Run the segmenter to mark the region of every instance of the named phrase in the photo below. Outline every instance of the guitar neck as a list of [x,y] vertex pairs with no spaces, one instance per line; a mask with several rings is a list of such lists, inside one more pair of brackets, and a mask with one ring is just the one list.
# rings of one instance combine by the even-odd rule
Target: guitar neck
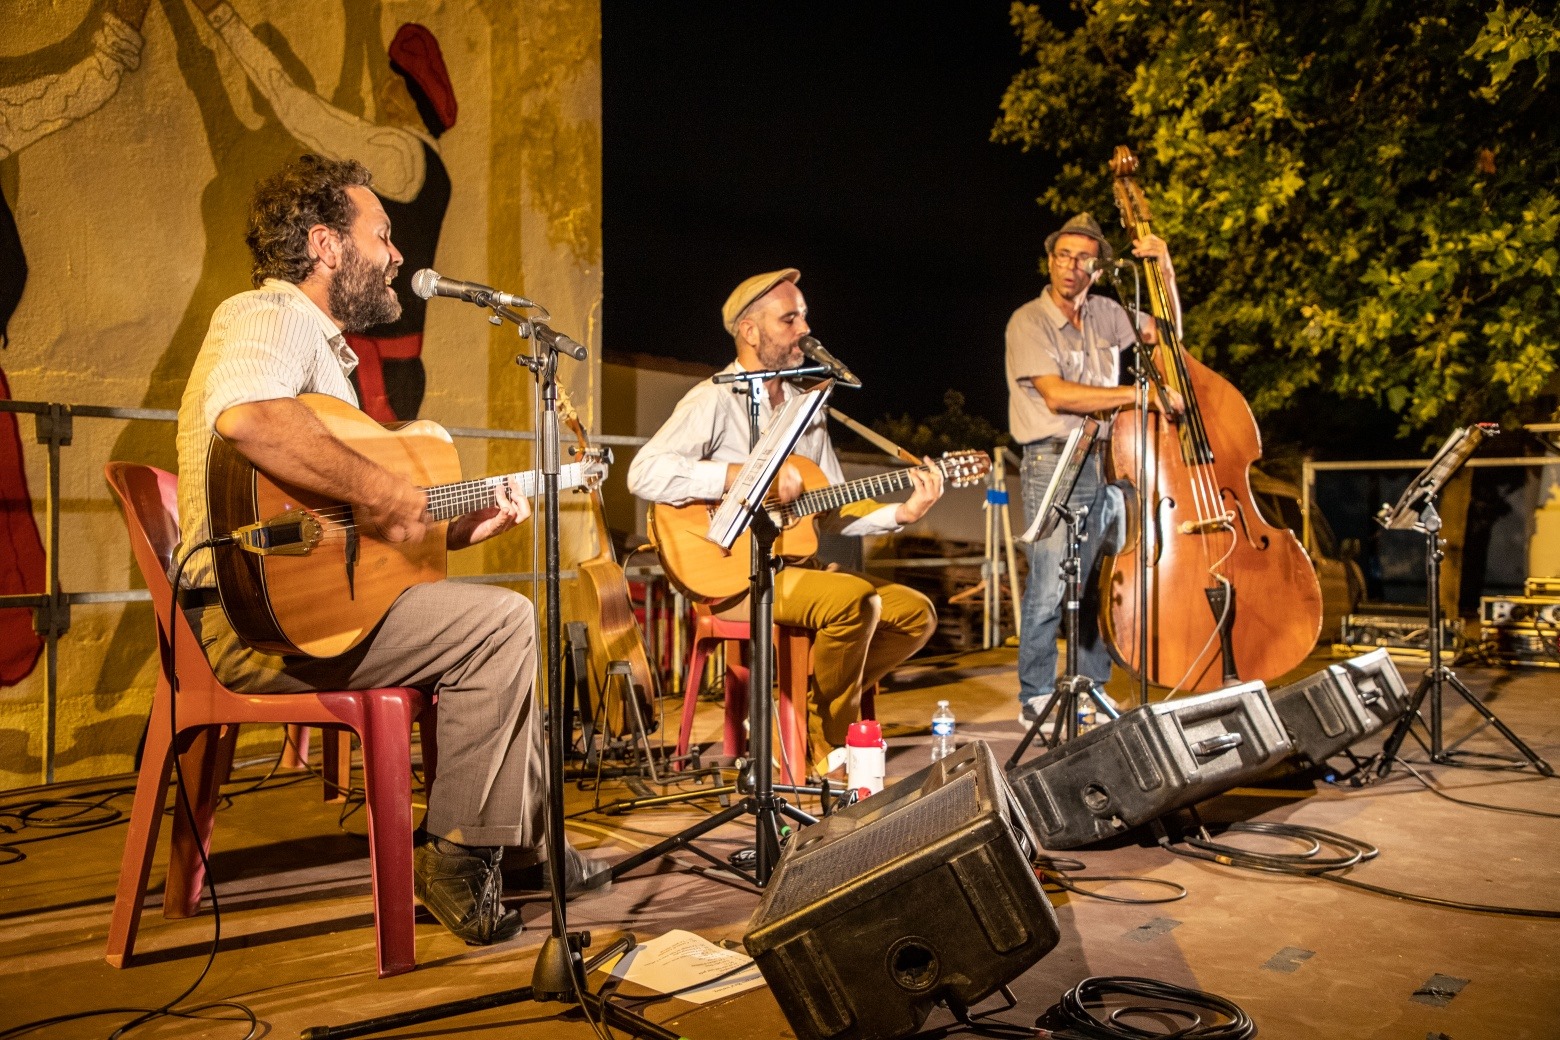
[[[457,482],[426,488],[429,518],[434,522],[448,521],[463,515],[496,505],[496,489],[507,480],[512,480],[523,497],[534,498],[542,485],[542,474],[535,470],[526,471]],[[571,463],[560,466],[559,491],[579,486],[584,482],[584,463]]]
[[913,486],[910,474],[913,470],[929,471],[933,468],[925,465],[890,471],[805,492],[781,508],[782,517],[788,520],[840,507],[859,501],[904,490]]

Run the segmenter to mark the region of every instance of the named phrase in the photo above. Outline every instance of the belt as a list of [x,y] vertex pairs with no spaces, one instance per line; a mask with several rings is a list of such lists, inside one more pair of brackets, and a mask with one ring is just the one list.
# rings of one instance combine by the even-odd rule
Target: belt
[[220,598],[215,587],[203,588],[181,588],[178,593],[177,600],[180,607],[185,610],[200,609],[219,604]]
[[1046,438],[1022,444],[1023,451],[1027,454],[1031,453],[1049,455],[1060,455],[1064,450],[1066,443],[1066,438]]

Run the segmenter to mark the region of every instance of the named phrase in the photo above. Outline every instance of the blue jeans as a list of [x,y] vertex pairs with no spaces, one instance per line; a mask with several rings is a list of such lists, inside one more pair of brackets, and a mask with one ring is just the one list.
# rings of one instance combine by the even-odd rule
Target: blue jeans
[[[1029,573],[1021,603],[1021,628],[1018,661],[1021,704],[1049,696],[1054,689],[1058,662],[1057,634],[1061,618],[1064,586],[1060,568],[1066,552],[1067,527],[1060,522],[1050,536],[1026,545]],[[1109,538],[1112,548],[1119,543],[1118,529],[1124,520],[1120,490],[1103,482],[1100,447],[1096,446],[1086,461],[1069,499],[1069,507],[1090,506],[1079,556],[1084,594],[1079,613],[1078,673],[1104,684],[1111,675],[1112,658],[1099,630],[1098,567],[1102,546]],[[1021,466],[1024,526],[1027,531],[1061,456],[1026,446]]]

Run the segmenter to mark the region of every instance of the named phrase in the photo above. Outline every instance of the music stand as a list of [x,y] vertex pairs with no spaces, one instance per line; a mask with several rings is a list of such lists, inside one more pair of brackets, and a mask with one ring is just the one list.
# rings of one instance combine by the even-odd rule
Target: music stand
[[[1047,748],[1055,748],[1064,739],[1075,739],[1078,734],[1078,706],[1084,695],[1093,701],[1098,710],[1113,719],[1119,716],[1093,678],[1078,674],[1079,613],[1082,593],[1081,544],[1087,538],[1086,523],[1090,508],[1087,503],[1071,509],[1067,504],[1101,425],[1090,417],[1068,435],[1059,463],[1045,490],[1034,520],[1019,540],[1033,542],[1051,535],[1062,521],[1067,526],[1066,549],[1060,568],[1064,584],[1063,628],[1066,641],[1064,674],[1058,679],[1049,698],[1004,767],[1011,770],[1040,733],[1046,719],[1056,712],[1056,722],[1050,736],[1042,741]],[[1040,580],[1041,576],[1031,573],[1029,580]]]
[[1439,535],[1442,525],[1435,503],[1444,486],[1486,437],[1500,433],[1497,424],[1479,424],[1455,430],[1425,469],[1414,478],[1395,505],[1383,505],[1375,519],[1386,530],[1416,530],[1426,535],[1426,571],[1429,623],[1429,663],[1400,721],[1384,744],[1376,771],[1378,778],[1387,776],[1428,695],[1430,703],[1429,752],[1432,763],[1457,765],[1453,751],[1443,745],[1443,697],[1446,686],[1455,691],[1527,759],[1542,776],[1553,776],[1553,769],[1528,746],[1463,684],[1452,669],[1442,663],[1442,637],[1440,565],[1444,555],[1444,544]]
[[[771,707],[773,676],[773,578],[776,565],[771,551],[779,530],[764,505],[764,498],[787,457],[828,396],[832,380],[790,399],[761,438],[757,429],[764,385],[768,379],[829,374],[824,366],[807,366],[795,369],[728,373],[714,377],[716,382],[744,384],[749,403],[750,456],[712,518],[708,538],[728,550],[745,529],[753,532],[750,594],[749,756],[752,782],[743,800],[613,865],[614,879],[678,848],[686,848],[762,888],[768,881],[780,855],[780,816],[807,826],[817,820],[778,796],[773,782]],[[755,863],[751,874],[736,865],[720,861],[692,844],[696,838],[745,814],[755,817]],[[671,795],[618,805],[619,809],[685,800],[688,795]],[[706,797],[715,792],[700,792],[694,797]]]

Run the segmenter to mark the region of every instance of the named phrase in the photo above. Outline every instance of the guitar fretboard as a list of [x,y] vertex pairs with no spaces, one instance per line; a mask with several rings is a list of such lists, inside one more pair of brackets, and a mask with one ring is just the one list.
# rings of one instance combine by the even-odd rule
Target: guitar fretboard
[[[524,498],[534,498],[541,485],[541,473],[533,470],[506,475],[499,475],[425,488],[428,498],[428,515],[433,522],[446,521],[496,504],[496,489],[506,480],[513,480]],[[578,486],[584,482],[585,463],[572,463],[560,466],[559,489],[564,490]]]
[[910,473],[916,470],[925,472],[935,467],[921,466],[891,471],[805,492],[779,510],[785,521],[843,506],[855,502],[900,491],[912,486]]

